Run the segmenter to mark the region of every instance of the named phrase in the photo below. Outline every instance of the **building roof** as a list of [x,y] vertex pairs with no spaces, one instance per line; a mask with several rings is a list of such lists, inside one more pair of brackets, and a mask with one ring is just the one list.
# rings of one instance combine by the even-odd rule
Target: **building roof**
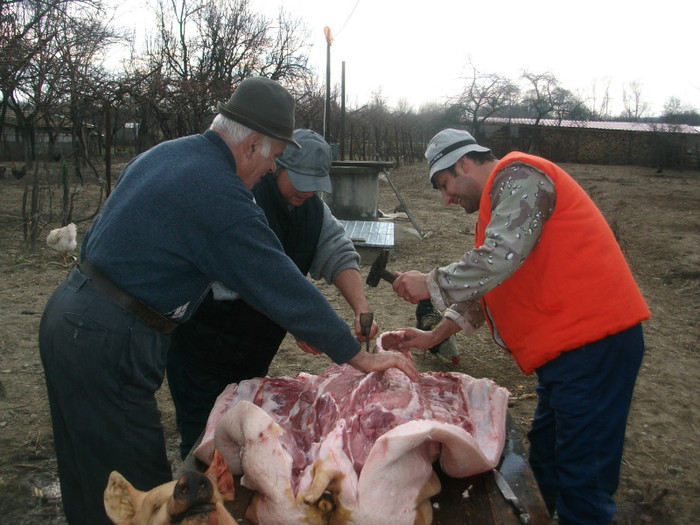
[[[544,127],[576,128],[639,132],[662,132],[692,134],[700,134],[700,131],[695,127],[684,124],[677,124],[646,122],[595,121],[573,120],[545,119],[541,119],[538,125]],[[534,126],[537,119],[529,118],[512,118],[490,117],[485,120],[485,124]]]

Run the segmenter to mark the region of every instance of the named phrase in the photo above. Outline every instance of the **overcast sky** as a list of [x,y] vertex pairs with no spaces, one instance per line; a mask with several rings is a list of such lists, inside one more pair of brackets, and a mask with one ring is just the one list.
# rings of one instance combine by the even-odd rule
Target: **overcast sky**
[[[323,28],[329,26],[334,38],[331,48],[331,85],[340,86],[341,64],[345,62],[345,83],[348,106],[356,107],[370,101],[373,94],[379,92],[393,108],[404,98],[416,111],[422,104],[432,102],[443,103],[462,92],[465,82],[472,72],[470,62],[482,73],[496,73],[517,82],[523,70],[538,74],[551,71],[563,86],[589,102],[595,93],[600,102],[607,86],[614,116],[623,110],[623,88],[636,81],[641,88],[641,98],[649,107],[648,115],[658,115],[672,95],[686,105],[700,112],[700,30],[700,3],[696,0],[666,0],[654,3],[635,0],[588,0],[581,2],[562,0],[490,0],[482,2],[461,0],[249,0],[252,9],[274,19],[281,5],[293,18],[301,18],[309,28],[312,46],[310,61],[317,71],[321,85],[325,85],[326,47]],[[120,0],[127,24],[141,25],[151,17],[143,3]]]
[[460,93],[471,71],[470,62],[482,73],[496,73],[516,81],[524,69],[534,73],[552,72],[564,87],[586,99],[592,97],[595,84],[600,98],[607,84],[615,113],[622,110],[623,86],[636,82],[641,86],[642,100],[648,104],[652,114],[659,114],[671,95],[700,112],[700,30],[700,1],[668,0],[654,3],[624,0],[588,0],[581,3],[563,0],[492,0],[480,2],[465,0],[251,0],[252,7],[274,17],[280,5],[294,17],[303,19],[310,29],[313,47],[310,59],[325,83],[326,48],[322,27],[329,26],[335,39],[331,47],[331,84],[341,85],[341,62],[345,62],[346,94],[350,105],[365,104],[378,89],[392,106],[403,98],[416,108],[426,102],[441,102]]

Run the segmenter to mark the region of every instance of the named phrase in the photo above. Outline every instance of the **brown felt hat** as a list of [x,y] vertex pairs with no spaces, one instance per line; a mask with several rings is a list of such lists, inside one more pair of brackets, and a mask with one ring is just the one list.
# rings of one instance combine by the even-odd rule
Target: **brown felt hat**
[[231,97],[225,104],[219,103],[217,108],[219,113],[253,130],[273,138],[282,140],[297,147],[301,147],[293,138],[295,122],[295,101],[291,94],[277,82],[268,78],[259,76],[247,78],[241,82]]

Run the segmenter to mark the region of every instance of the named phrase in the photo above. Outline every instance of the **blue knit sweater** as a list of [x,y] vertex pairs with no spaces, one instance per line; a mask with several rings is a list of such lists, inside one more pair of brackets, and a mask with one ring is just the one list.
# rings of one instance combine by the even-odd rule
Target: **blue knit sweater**
[[235,173],[235,160],[229,148],[218,134],[210,130],[203,133],[162,143],[132,160],[124,169],[114,190],[84,237],[80,256],[89,259],[118,286],[163,314],[179,322],[189,319],[214,280],[221,282],[296,337],[318,348],[338,363],[343,363],[358,353],[360,344],[326,299],[285,254],[279,241],[268,225],[263,211],[255,204],[252,194]]

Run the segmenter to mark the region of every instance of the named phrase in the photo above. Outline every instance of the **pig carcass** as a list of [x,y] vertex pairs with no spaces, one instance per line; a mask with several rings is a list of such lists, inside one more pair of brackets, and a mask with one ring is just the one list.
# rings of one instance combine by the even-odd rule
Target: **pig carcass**
[[[453,477],[465,477],[490,470],[497,465],[504,445],[508,391],[487,379],[476,379],[464,374],[431,372],[421,374],[419,382],[415,383],[397,369],[365,374],[347,365],[333,365],[318,377],[304,373],[292,378],[257,378],[230,385],[219,397],[210,415],[202,442],[195,452],[196,457],[207,463],[213,450],[219,449],[234,474],[243,474],[241,484],[256,492],[245,515],[252,523],[281,525],[294,523],[371,525],[376,524],[428,524],[432,522],[431,497],[440,492],[440,483],[432,467],[437,459],[444,473]],[[390,332],[378,340],[376,351],[382,351],[382,342]]]
[[116,525],[170,525],[176,523],[183,525],[238,525],[225,507],[223,502],[234,500],[234,484],[231,472],[219,451],[213,451],[210,458],[210,465],[206,472],[189,472],[182,475],[179,480],[174,480],[144,492],[134,488],[117,470],[111,473],[104,494],[104,506],[108,517]]

